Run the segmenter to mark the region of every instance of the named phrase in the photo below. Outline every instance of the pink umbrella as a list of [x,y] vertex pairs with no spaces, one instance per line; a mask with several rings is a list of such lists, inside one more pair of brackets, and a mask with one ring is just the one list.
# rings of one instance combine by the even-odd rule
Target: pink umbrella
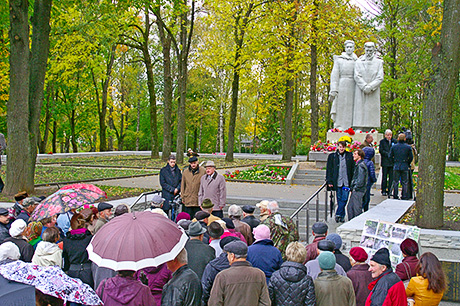
[[132,270],[136,271],[147,267],[158,266],[175,258],[183,248],[188,239],[182,228],[167,218],[161,215],[146,211],[148,212],[136,212],[124,214],[113,219],[99,230],[95,235],[87,248],[89,259],[99,266],[106,267],[115,270]]

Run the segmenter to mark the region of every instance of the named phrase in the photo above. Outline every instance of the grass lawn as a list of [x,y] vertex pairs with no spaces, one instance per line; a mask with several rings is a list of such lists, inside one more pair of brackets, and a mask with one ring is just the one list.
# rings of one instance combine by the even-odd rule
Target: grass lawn
[[[444,206],[444,215],[443,217],[444,221],[444,225],[442,229],[459,231],[460,229],[460,215],[460,207],[448,206]],[[415,225],[415,206],[405,214],[401,219],[400,223],[410,225]]]
[[[78,157],[70,158],[48,159],[43,159],[39,162],[42,164],[81,165],[85,165],[97,167],[98,165],[105,166],[130,168],[128,167],[147,169],[159,169],[165,166],[166,162],[161,161],[161,159],[152,159],[148,157],[134,156],[123,156],[113,156],[109,157],[105,156],[97,157]],[[276,163],[276,161],[268,160],[237,159],[232,162],[227,162],[222,158],[200,158],[200,162],[208,160],[213,160],[217,168],[223,168],[253,165],[263,165]],[[189,165],[187,161],[185,164],[178,165],[181,169]]]

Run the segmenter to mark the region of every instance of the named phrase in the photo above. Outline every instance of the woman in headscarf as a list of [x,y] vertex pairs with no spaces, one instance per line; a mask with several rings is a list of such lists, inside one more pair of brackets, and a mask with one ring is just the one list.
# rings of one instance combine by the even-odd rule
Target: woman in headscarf
[[396,266],[395,273],[399,276],[402,281],[409,280],[413,277],[417,275],[419,263],[419,260],[416,255],[418,254],[419,248],[417,242],[409,238],[407,238],[401,243],[400,248],[404,257],[401,263]]

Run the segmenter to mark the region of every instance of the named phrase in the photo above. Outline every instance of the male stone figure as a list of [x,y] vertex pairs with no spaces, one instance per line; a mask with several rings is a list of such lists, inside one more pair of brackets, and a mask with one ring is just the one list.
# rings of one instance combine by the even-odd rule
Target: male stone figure
[[343,129],[341,130],[347,129],[352,126],[352,122],[353,116],[350,116],[350,113],[353,109],[355,90],[354,69],[357,58],[356,54],[353,53],[355,48],[355,43],[348,39],[345,43],[345,52],[338,56],[334,56],[334,63],[331,75],[330,90],[329,101],[333,102],[331,110],[331,117],[334,122],[334,128]]
[[354,69],[354,79],[356,83],[353,113],[353,127],[356,129],[365,130],[380,127],[380,86],[384,79],[383,64],[383,60],[377,58],[375,55],[376,50],[374,42],[366,42],[364,47],[365,49],[365,54],[356,61]]

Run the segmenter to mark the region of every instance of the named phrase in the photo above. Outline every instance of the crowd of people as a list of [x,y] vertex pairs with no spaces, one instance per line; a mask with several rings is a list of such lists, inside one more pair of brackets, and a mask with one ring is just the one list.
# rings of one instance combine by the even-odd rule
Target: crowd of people
[[[351,152],[347,151],[347,144],[344,140],[338,142],[336,152],[329,155],[327,160],[326,179],[328,190],[336,192],[337,206],[335,219],[336,223],[345,222],[345,214],[349,221],[369,209],[371,189],[377,180],[375,170],[374,161],[375,151],[373,147],[373,138],[372,134],[367,134],[364,141],[359,148]],[[393,139],[392,130],[386,130],[385,137],[379,142],[379,151],[381,158],[382,179],[381,188],[381,195],[386,196],[392,195],[394,199],[408,200],[413,198],[413,191],[412,174],[415,167],[414,157],[417,155],[410,131],[398,135],[397,141]],[[402,197],[398,196],[400,182],[402,187]]]
[[[342,239],[337,233],[328,233],[327,223],[316,222],[312,228],[313,242],[305,246],[300,242],[297,227],[289,217],[282,215],[277,201],[264,200],[256,205],[232,205],[227,208],[228,217],[224,217],[226,193],[225,180],[221,181],[214,162],[207,161],[204,172],[194,155],[189,160],[190,166],[178,172],[172,155],[159,178],[166,196],[155,195],[152,199],[150,211],[170,219],[168,203],[178,194],[186,194],[182,211],[174,220],[187,234],[189,239],[175,258],[159,266],[145,268],[138,271],[116,271],[98,266],[89,260],[87,247],[95,234],[113,219],[131,211],[124,203],[116,207],[104,202],[79,210],[74,210],[36,222],[30,220],[31,213],[42,199],[30,197],[24,192],[15,195],[16,202],[11,211],[0,207],[0,264],[18,260],[44,266],[55,266],[92,287],[106,305],[316,305],[320,306],[361,305],[385,305],[406,306],[410,297],[418,305],[437,305],[446,289],[446,281],[439,261],[433,253],[424,253],[418,258],[418,244],[409,238],[400,245],[405,258],[393,271],[388,250],[384,248],[379,250],[370,258],[362,247],[353,247],[348,256],[342,253]],[[44,305],[63,305],[63,301],[57,298],[44,298],[39,292],[36,297],[48,301]],[[360,186],[365,194],[368,182],[367,178],[363,181],[348,186]],[[338,165],[346,164],[351,160],[346,156],[339,156]],[[366,154],[357,153],[356,161],[366,158]],[[339,180],[344,181],[343,170]]]

